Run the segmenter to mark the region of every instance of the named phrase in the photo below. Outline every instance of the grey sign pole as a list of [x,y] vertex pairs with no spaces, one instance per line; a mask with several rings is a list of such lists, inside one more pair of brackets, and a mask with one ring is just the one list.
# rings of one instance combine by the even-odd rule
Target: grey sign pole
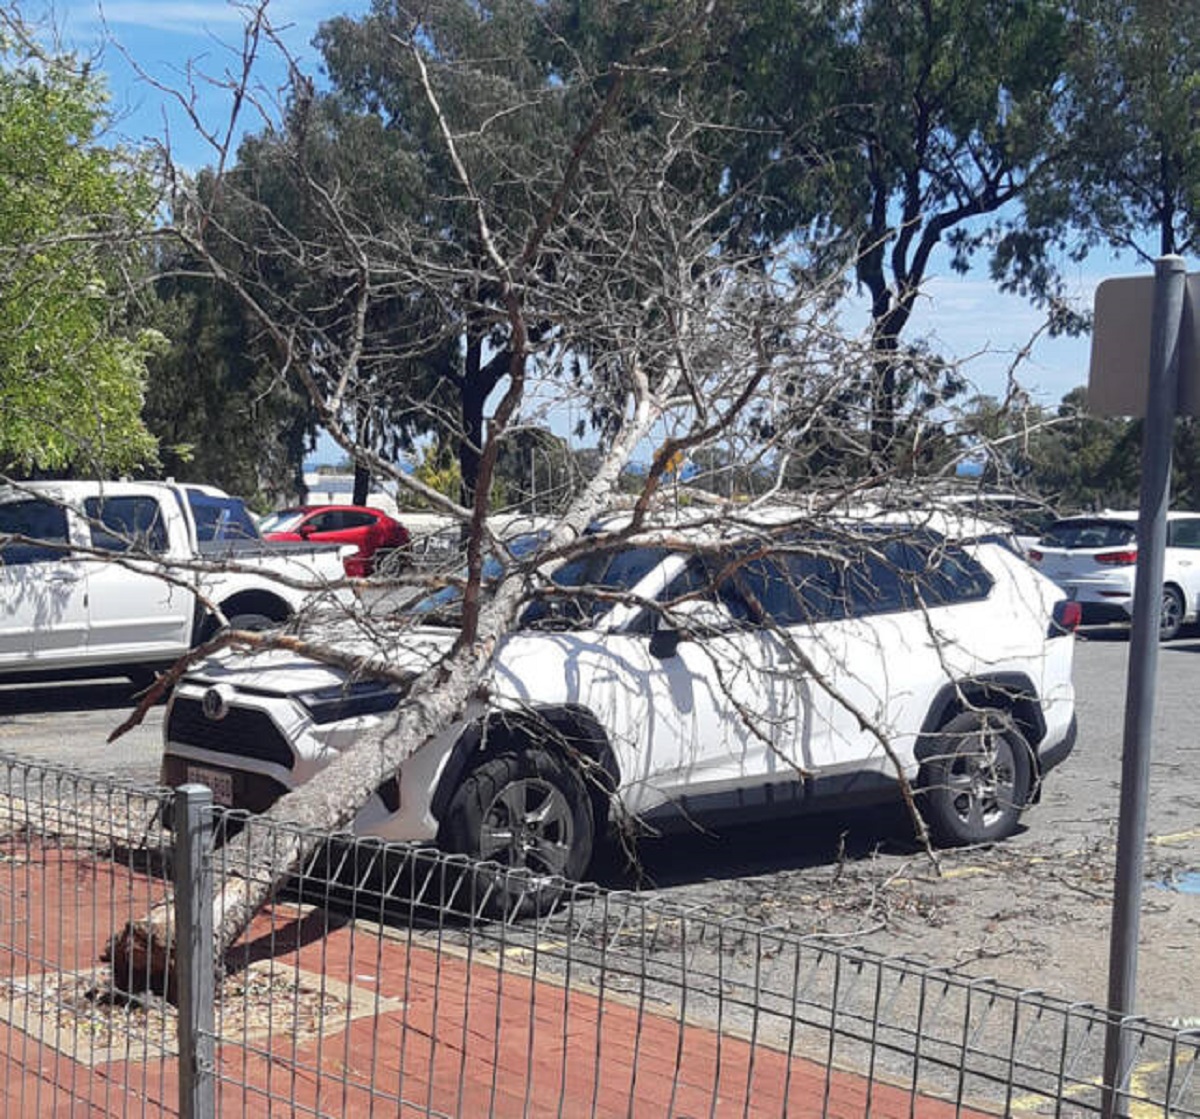
[[1185,263],[1179,256],[1166,256],[1156,261],[1151,333],[1149,378],[1142,438],[1137,561],[1127,683],[1116,865],[1110,943],[1108,1022],[1105,1049],[1102,1115],[1107,1119],[1126,1114],[1125,1084],[1130,1070],[1131,1037],[1124,1023],[1135,1013],[1138,944],[1146,829],[1152,723],[1159,641],[1158,636],[1170,487],[1172,439],[1178,399],[1179,349],[1186,284]]

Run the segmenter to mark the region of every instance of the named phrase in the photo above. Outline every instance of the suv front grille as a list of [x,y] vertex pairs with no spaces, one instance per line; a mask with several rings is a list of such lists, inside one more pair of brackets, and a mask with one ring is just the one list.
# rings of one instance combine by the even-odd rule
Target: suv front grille
[[168,741],[194,746],[215,752],[257,759],[293,769],[294,755],[285,737],[264,712],[232,706],[221,720],[211,720],[206,717],[198,700],[177,696],[172,705],[167,731]]

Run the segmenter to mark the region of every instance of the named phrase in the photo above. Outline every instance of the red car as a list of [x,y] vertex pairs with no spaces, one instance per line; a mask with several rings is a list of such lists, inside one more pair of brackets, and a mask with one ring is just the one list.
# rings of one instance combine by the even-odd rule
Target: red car
[[275,512],[264,518],[259,527],[263,539],[281,541],[309,541],[317,543],[354,544],[359,551],[345,557],[344,567],[348,577],[365,577],[374,571],[376,552],[408,548],[411,535],[403,525],[378,508],[352,505],[309,505],[289,508]]

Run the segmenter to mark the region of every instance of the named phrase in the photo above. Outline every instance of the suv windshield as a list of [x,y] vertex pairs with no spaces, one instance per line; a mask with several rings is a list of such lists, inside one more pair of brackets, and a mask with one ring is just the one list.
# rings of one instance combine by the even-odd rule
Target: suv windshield
[[1134,543],[1136,538],[1136,526],[1131,522],[1085,518],[1060,521],[1050,527],[1042,538],[1041,543],[1046,546],[1070,549],[1080,549],[1122,547]]

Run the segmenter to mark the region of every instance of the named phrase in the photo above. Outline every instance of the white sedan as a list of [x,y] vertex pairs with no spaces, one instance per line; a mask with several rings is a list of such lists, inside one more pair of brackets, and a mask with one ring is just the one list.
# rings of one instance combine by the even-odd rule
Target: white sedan
[[[1136,533],[1138,514],[1134,511],[1109,511],[1070,517],[1055,522],[1028,553],[1030,561],[1081,605],[1083,624],[1127,623],[1132,619],[1136,568],[1138,553]],[[1200,607],[1200,514],[1169,512],[1160,618],[1160,639],[1167,640],[1176,637],[1184,625],[1196,621]]]

